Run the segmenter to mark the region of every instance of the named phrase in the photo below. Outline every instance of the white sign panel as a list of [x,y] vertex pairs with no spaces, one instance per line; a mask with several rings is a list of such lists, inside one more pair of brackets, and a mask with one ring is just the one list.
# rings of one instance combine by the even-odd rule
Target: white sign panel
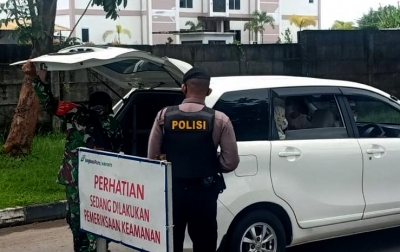
[[172,218],[172,207],[170,182],[171,168],[168,163],[156,161],[136,157],[80,148],[79,153],[79,184],[81,229],[88,232],[142,251],[161,252],[172,252],[172,228],[169,228]]

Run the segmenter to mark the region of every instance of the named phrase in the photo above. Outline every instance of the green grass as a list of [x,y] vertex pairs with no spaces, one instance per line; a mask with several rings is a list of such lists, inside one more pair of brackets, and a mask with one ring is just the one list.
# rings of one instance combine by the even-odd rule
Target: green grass
[[[9,157],[0,153],[0,210],[9,207],[24,206],[39,203],[44,203],[57,201],[65,199],[64,191],[64,187],[56,183],[56,179],[63,152],[65,136],[62,133],[54,134],[43,134],[36,136],[33,142],[32,151],[29,156],[22,158],[15,158]],[[3,142],[0,138],[0,145],[3,146]]]

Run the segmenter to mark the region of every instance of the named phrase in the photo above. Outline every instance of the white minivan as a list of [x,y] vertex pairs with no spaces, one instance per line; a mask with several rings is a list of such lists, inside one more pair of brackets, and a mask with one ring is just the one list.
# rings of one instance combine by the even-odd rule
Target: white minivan
[[[245,252],[256,251],[285,251],[286,247],[314,241],[381,229],[400,225],[400,103],[396,98],[372,87],[352,82],[302,77],[274,76],[236,76],[211,78],[212,93],[206,100],[206,105],[227,114],[234,125],[240,156],[240,165],[235,171],[225,175],[227,188],[218,200],[218,215],[219,251]],[[114,108],[115,116],[122,124],[125,136],[125,153],[143,157],[147,155],[148,138],[156,113],[165,106],[179,104],[184,98],[180,88],[182,76],[192,66],[179,60],[156,57],[144,52],[126,48],[77,46],[65,49],[57,53],[39,57],[32,60],[45,69],[52,71],[74,70],[87,68],[100,74],[117,85],[131,90]],[[191,243],[187,235],[185,247],[190,249]]]

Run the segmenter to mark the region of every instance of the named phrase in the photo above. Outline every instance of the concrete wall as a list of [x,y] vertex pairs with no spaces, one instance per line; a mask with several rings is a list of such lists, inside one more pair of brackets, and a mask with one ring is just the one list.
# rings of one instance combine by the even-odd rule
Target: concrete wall
[[57,4],[57,9],[62,10],[66,10],[70,8],[70,2],[66,0],[60,0],[62,1],[58,1]]
[[13,33],[15,33],[15,31],[7,30],[0,30],[0,44],[18,44],[18,43],[17,39],[13,37]]
[[[239,47],[234,45],[166,45],[149,46],[137,45],[131,46],[137,49],[147,51],[159,56],[166,56],[183,60],[193,65],[205,67],[213,76],[256,75],[282,75],[305,76],[345,80],[355,81],[374,86],[400,97],[400,61],[400,31],[381,31],[375,32],[353,31],[302,31],[299,36],[299,44],[244,45]],[[28,58],[30,53],[30,46],[0,45],[0,125],[7,125],[11,120],[14,108],[17,103],[21,81],[21,73],[17,68],[8,66],[9,63]],[[57,78],[60,82],[60,97],[64,100],[81,101],[85,100],[90,92],[97,90],[108,90],[85,70],[78,73],[73,72],[61,73]],[[50,122],[50,117],[42,111],[39,122]],[[112,83],[107,83],[122,95],[128,90],[117,89]],[[118,100],[117,96],[112,93],[114,101]]]
[[234,42],[234,38],[235,34],[233,33],[218,33],[220,34],[214,33],[190,33],[186,34],[181,34],[180,37],[181,43],[184,44],[184,42],[202,41],[203,44],[209,44],[209,41],[224,41],[225,44],[231,44]]

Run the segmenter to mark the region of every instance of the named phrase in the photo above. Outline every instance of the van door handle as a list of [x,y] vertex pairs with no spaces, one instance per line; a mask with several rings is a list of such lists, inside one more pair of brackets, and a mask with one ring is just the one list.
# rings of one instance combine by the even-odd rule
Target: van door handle
[[302,153],[295,151],[291,152],[280,152],[277,154],[281,157],[287,157],[298,156],[302,155],[300,154]]
[[368,154],[381,154],[385,153],[385,150],[381,149],[367,149],[366,152]]

